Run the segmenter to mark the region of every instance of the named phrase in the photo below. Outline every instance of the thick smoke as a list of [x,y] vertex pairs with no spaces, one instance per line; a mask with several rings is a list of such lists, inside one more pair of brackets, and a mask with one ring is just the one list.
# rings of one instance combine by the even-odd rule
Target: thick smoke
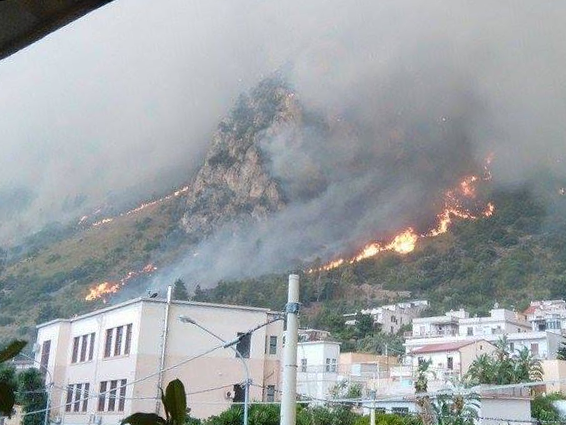
[[[377,237],[385,237],[439,211],[439,195],[464,174],[480,167],[487,156],[494,153],[494,186],[521,185],[542,170],[550,170],[565,179],[566,132],[560,118],[566,111],[566,76],[561,70],[566,63],[561,22],[566,18],[566,5],[544,2],[534,7],[529,2],[457,2],[412,0],[397,2],[324,3],[309,20],[300,5],[286,19],[289,26],[295,26],[311,36],[291,59],[291,82],[305,107],[337,121],[335,126],[344,130],[330,135],[307,129],[304,141],[297,141],[295,133],[262,140],[261,145],[270,160],[270,169],[294,200],[284,212],[235,235],[229,227],[202,244],[183,263],[159,280],[166,283],[178,274],[207,283],[223,278],[250,276],[297,266],[318,256],[324,259],[355,249]],[[303,35],[290,32],[291,38]]]
[[234,237],[230,229],[221,230],[160,281],[179,275],[196,276],[206,282],[293,266],[299,260],[326,257],[402,227],[423,216],[430,216],[441,192],[491,152],[495,154],[493,169],[496,184],[520,184],[545,167],[566,178],[565,167],[566,66],[565,33],[566,5],[560,2],[410,0],[341,2],[336,0],[239,2],[170,0],[159,2],[118,0],[0,64],[0,100],[5,106],[0,122],[4,153],[0,160],[0,196],[14,200],[0,211],[12,221],[2,221],[0,236],[11,236],[14,229],[29,229],[117,198],[129,190],[145,195],[182,183],[200,164],[214,127],[240,93],[282,66],[288,66],[290,83],[306,109],[317,112],[336,127],[325,133],[313,128],[299,144],[284,134],[260,142],[270,159],[269,167],[293,199],[286,210]]

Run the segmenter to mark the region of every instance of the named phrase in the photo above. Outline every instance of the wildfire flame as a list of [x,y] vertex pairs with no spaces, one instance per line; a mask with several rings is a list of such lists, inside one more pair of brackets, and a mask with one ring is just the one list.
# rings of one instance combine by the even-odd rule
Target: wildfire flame
[[435,237],[447,232],[454,219],[474,220],[480,217],[491,217],[495,211],[495,205],[490,202],[478,213],[474,213],[463,206],[463,200],[475,200],[477,193],[477,186],[479,182],[492,180],[489,167],[494,156],[490,155],[486,160],[483,176],[470,175],[466,177],[454,188],[447,191],[444,196],[444,208],[437,216],[437,225],[426,233],[418,234],[411,226],[395,236],[390,243],[373,242],[368,244],[356,255],[349,259],[340,258],[332,261],[318,268],[308,270],[309,273],[332,270],[344,264],[353,264],[374,256],[385,251],[392,251],[402,254],[408,254],[414,250],[419,239]]
[[[109,223],[113,222],[115,218],[121,217],[128,216],[135,214],[148,208],[153,206],[158,205],[169,200],[180,196],[185,193],[189,190],[189,186],[185,186],[164,197],[158,199],[150,202],[143,203],[131,210],[121,213],[115,217],[104,218],[95,222],[90,226],[97,227]],[[80,225],[84,223],[90,217],[86,215],[82,216],[77,224]],[[93,215],[95,215],[101,211],[99,208]]]
[[88,293],[85,297],[85,301],[93,301],[97,299],[102,299],[105,304],[107,301],[105,296],[112,294],[117,293],[119,289],[128,283],[132,279],[144,274],[150,274],[156,271],[157,267],[152,264],[148,264],[140,270],[136,271],[129,271],[123,278],[118,281],[108,281],[95,285],[90,288]]

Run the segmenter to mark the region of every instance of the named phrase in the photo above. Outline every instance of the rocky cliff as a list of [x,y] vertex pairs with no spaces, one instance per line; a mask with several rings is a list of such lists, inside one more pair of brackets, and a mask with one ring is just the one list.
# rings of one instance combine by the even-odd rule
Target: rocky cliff
[[260,141],[265,137],[272,137],[294,125],[300,121],[301,110],[291,91],[280,78],[270,78],[262,82],[247,95],[241,96],[229,116],[220,123],[215,134],[204,164],[191,183],[186,202],[186,210],[182,218],[182,225],[191,241],[195,242],[205,237],[221,226],[229,224],[235,228],[251,220],[260,220],[272,213],[280,210],[286,205],[286,197],[279,183],[270,175],[267,165],[269,161],[260,148]]

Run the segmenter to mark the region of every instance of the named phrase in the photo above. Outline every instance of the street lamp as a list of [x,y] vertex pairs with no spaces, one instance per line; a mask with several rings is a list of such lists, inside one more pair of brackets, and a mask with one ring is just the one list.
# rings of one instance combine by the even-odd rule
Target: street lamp
[[247,364],[239,350],[235,347],[245,335],[251,334],[254,331],[249,331],[240,335],[236,338],[230,341],[227,341],[210,330],[201,325],[193,319],[185,315],[180,315],[179,320],[184,323],[188,323],[194,325],[223,343],[223,348],[231,348],[235,352],[237,357],[241,360],[245,372],[244,395],[244,412],[243,425],[248,425],[248,416],[249,394],[249,389],[250,381],[248,365]]

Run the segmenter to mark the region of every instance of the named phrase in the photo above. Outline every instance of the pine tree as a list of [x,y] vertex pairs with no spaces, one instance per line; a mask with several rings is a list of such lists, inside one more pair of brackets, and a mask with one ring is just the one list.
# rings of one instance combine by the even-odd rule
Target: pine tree
[[174,282],[173,299],[178,300],[188,301],[189,297],[187,289],[185,284],[183,280],[179,278]]

